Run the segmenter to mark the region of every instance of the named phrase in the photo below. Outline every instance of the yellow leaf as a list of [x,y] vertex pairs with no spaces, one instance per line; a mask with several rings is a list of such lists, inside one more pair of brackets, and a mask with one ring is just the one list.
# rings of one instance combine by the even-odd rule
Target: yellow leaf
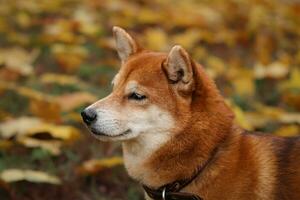
[[284,123],[296,123],[300,124],[300,113],[291,113],[285,112],[287,113],[283,113],[279,118],[279,122],[280,121]]
[[224,62],[219,58],[214,56],[208,56],[207,61],[206,59],[207,65],[208,74],[213,78],[215,78],[223,74],[224,74],[224,73],[226,69]]
[[19,118],[5,121],[0,124],[0,129],[1,137],[7,139],[11,138],[16,135],[25,135],[30,128],[38,126],[42,124],[43,123],[40,119],[32,117],[21,117]]
[[295,113],[289,112],[287,112],[282,109],[276,107],[266,106],[258,103],[254,103],[256,104],[253,104],[257,111],[262,115],[269,118],[270,120],[277,121],[283,123],[296,123],[300,124],[300,113],[294,112]]
[[61,111],[60,106],[57,102],[44,99],[40,100],[35,99],[31,99],[30,102],[30,112],[36,116],[46,120],[55,122],[60,121],[61,115],[60,116]]
[[62,111],[70,111],[75,108],[84,104],[88,104],[93,103],[97,100],[97,97],[89,93],[85,92],[76,92],[74,93],[73,93],[62,95],[58,97],[56,97],[56,102],[59,104]]
[[23,180],[31,182],[42,183],[57,184],[61,184],[61,182],[59,178],[55,176],[47,174],[47,173],[40,171],[29,170],[15,169],[5,169],[0,175],[1,179],[5,181],[6,182],[12,182],[23,181]]
[[278,120],[282,115],[284,112],[283,110],[277,107],[273,107],[264,105],[259,103],[254,103],[253,105],[257,111],[261,114],[269,117],[274,120]]
[[56,60],[63,69],[64,70],[67,72],[73,72],[77,70],[79,66],[87,56],[88,54],[88,50],[81,46],[69,45],[68,47],[67,45],[55,44],[57,45],[53,45],[51,50],[55,56]]
[[280,136],[296,136],[300,134],[300,131],[298,126],[296,125],[286,125],[288,126],[283,126],[281,127],[277,130],[276,130],[274,134]]
[[0,82],[0,91],[1,89],[6,90],[12,90],[16,92],[21,95],[31,99],[41,100],[45,100],[49,101],[53,100],[52,96],[45,94],[27,87],[19,86],[15,84],[7,82],[1,81]]
[[165,50],[167,47],[167,37],[166,33],[162,30],[157,28],[153,29],[147,29],[145,33],[145,42],[148,48],[154,50]]
[[278,62],[274,62],[269,65],[256,64],[254,67],[254,72],[255,76],[257,79],[270,78],[278,79],[286,77],[288,75],[289,71],[290,70],[288,65],[284,65],[283,63]]
[[13,142],[8,140],[4,140],[0,139],[0,150],[7,149],[8,149],[13,146]]
[[[284,102],[290,106],[294,107],[295,108],[300,111],[300,92],[298,92],[286,91],[283,96],[283,98],[282,96]],[[299,88],[300,90],[300,87]]]
[[[75,34],[73,30],[74,23],[71,20],[61,19],[60,20],[56,20],[52,23],[49,24],[44,27],[44,34],[42,38],[45,41],[43,42],[48,42],[50,43],[58,41],[68,43],[74,43],[79,40],[78,39]],[[53,2],[55,1],[50,1]]]
[[15,140],[19,143],[27,147],[33,148],[40,147],[47,150],[54,155],[58,155],[60,152],[60,148],[65,144],[71,143],[79,138],[80,136],[79,130],[73,127],[64,125],[58,125],[47,123],[39,119],[30,117],[23,117],[16,119],[7,121],[0,124],[0,134],[2,138],[7,139],[15,137]]
[[94,174],[99,172],[107,168],[111,168],[118,165],[122,165],[123,163],[123,159],[120,157],[111,157],[113,158],[101,159],[95,159],[86,161],[78,168],[78,172],[81,174]]
[[242,127],[248,130],[253,130],[253,128],[251,124],[250,124],[246,118],[246,117],[244,113],[241,108],[240,108],[232,103],[233,102],[227,101],[225,101],[229,104],[233,111],[235,115],[235,122]]
[[200,39],[201,39],[201,35],[199,30],[197,29],[190,29],[186,31],[186,32],[178,34],[172,37],[172,39],[174,42],[174,43],[182,45],[185,48],[190,49],[195,46]]
[[140,10],[138,15],[136,15],[136,16],[140,22],[142,22],[144,24],[151,23],[155,23],[163,19],[164,16],[160,15],[162,14],[153,14],[153,10],[145,8]]
[[62,85],[84,85],[86,84],[82,82],[75,76],[68,75],[62,74],[46,73],[42,75],[41,74],[40,81],[43,83],[47,83],[45,84],[52,83],[56,83]]
[[255,86],[252,78],[250,77],[242,76],[239,78],[237,78],[234,80],[232,82],[234,86],[236,93],[240,95],[241,96],[253,96],[255,91]]
[[39,147],[48,151],[53,155],[59,155],[61,152],[61,150],[60,150],[63,144],[63,142],[58,140],[49,140],[51,141],[37,139],[27,136],[19,136],[21,137],[17,137],[17,142],[27,147],[31,148],[35,148]]
[[279,88],[282,90],[293,89],[300,89],[300,69],[296,67],[293,69],[292,69],[290,78],[288,78],[290,79],[281,83]]
[[77,113],[79,112],[69,112],[65,115],[64,116],[64,120],[67,120],[65,121],[69,120],[74,121],[78,123],[82,123],[82,117]]
[[232,83],[237,94],[238,94],[241,96],[254,96],[255,90],[253,71],[245,68],[238,67],[240,68],[233,68],[229,70],[227,75],[229,80],[231,80]]
[[94,12],[92,11],[94,10],[83,8],[84,7],[80,7],[75,11],[74,15],[74,19],[79,25],[79,31],[83,33],[84,34],[93,36],[94,35],[98,32],[99,32],[100,28],[99,24],[96,23],[96,17]]
[[247,121],[252,127],[257,128],[261,128],[263,127],[272,120],[271,118],[258,112],[245,112],[245,117]]
[[80,134],[78,130],[78,129],[75,128],[70,126],[62,125],[56,125],[47,123],[43,123],[43,124],[31,128],[27,130],[27,132],[26,136],[33,136],[37,133],[49,133],[54,139],[58,139],[66,141],[73,141],[79,138]]
[[27,52],[26,50],[19,47],[14,47],[16,48],[10,48],[0,49],[0,65],[4,65],[7,68],[17,72],[23,75],[29,75],[33,73],[33,68],[32,64],[37,57],[39,53],[39,51],[38,50],[34,50],[31,52]]
[[55,98],[51,96],[32,89],[27,87],[18,86],[14,84],[0,81],[0,89],[11,90],[16,91],[17,93],[30,99],[30,109],[31,113],[37,116],[50,121],[59,121],[60,119],[60,114],[61,110],[59,105],[55,100]]

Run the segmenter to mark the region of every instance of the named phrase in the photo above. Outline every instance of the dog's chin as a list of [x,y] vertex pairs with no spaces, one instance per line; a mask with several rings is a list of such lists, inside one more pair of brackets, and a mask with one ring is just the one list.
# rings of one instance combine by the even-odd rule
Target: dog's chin
[[125,131],[118,134],[114,134],[114,135],[106,133],[100,132],[94,129],[92,129],[90,130],[93,136],[94,137],[99,140],[102,141],[106,142],[107,141],[124,141],[133,139],[139,135],[135,134],[129,129]]

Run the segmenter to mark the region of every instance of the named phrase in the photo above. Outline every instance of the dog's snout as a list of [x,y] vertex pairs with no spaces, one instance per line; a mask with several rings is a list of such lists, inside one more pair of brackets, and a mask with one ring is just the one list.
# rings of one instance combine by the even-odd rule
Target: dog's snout
[[97,114],[95,110],[91,109],[86,109],[82,111],[81,114],[83,121],[88,125],[89,125],[94,121],[96,120],[97,116]]

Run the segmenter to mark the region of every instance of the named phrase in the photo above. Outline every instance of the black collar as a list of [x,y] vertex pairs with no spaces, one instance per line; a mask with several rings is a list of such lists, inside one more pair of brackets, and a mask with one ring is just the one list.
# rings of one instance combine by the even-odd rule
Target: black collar
[[213,159],[214,158],[217,151],[216,147],[212,152],[210,157],[202,166],[201,165],[197,171],[191,178],[187,179],[179,180],[166,185],[162,186],[157,189],[153,189],[148,187],[145,185],[142,186],[149,197],[155,200],[203,200],[202,198],[197,195],[189,193],[181,192],[180,191],[196,179],[204,170]]

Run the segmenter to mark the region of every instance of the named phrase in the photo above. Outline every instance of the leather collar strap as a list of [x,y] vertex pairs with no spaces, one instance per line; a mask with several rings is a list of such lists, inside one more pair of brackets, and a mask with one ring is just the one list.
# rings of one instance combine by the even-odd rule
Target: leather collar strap
[[189,193],[184,192],[180,192],[180,189],[181,190],[191,183],[191,182],[195,180],[197,176],[203,172],[206,167],[213,159],[214,158],[217,151],[216,147],[211,154],[210,158],[204,163],[190,179],[185,179],[173,182],[174,183],[167,184],[157,189],[153,189],[143,185],[143,187],[145,191],[149,197],[155,200],[203,200],[202,198],[197,195]]

